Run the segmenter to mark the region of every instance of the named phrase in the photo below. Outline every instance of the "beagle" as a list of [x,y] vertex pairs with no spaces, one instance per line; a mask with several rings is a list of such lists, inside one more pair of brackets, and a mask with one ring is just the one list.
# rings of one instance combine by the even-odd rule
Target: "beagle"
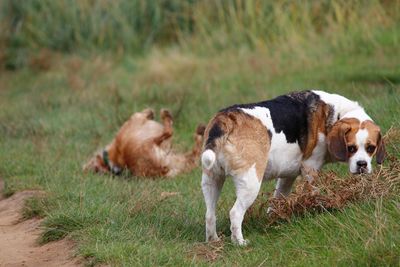
[[385,150],[380,129],[357,102],[352,101],[342,96],[321,91],[300,91],[281,96],[274,99],[258,103],[234,105],[219,111],[210,121],[205,131],[204,140],[204,150],[201,157],[202,169],[202,189],[206,206],[206,241],[213,241],[218,240],[216,229],[216,219],[215,212],[218,198],[227,174],[232,176],[236,189],[236,201],[230,211],[231,231],[231,238],[233,242],[243,246],[248,242],[243,238],[242,229],[242,222],[246,211],[256,198],[263,180],[277,179],[276,189],[274,193],[274,197],[287,196],[290,192],[294,181],[297,176],[302,174],[307,180],[312,180],[308,173],[320,170],[324,163],[337,161],[348,162],[351,174],[368,173],[372,172],[371,159],[375,154],[377,163],[381,164],[384,158]]
[[120,174],[124,168],[129,169],[132,174],[137,176],[154,177],[159,177],[163,176],[170,177],[189,171],[196,167],[201,152],[201,148],[203,141],[204,126],[199,126],[196,131],[194,148],[186,154],[177,153],[171,150],[173,129],[172,126],[173,121],[171,113],[167,110],[161,110],[160,113],[162,124],[153,120],[154,116],[154,111],[150,109],[146,109],[141,112],[134,113],[129,120],[124,123],[111,143],[103,150],[96,153],[83,168],[86,171],[92,171],[102,173]]

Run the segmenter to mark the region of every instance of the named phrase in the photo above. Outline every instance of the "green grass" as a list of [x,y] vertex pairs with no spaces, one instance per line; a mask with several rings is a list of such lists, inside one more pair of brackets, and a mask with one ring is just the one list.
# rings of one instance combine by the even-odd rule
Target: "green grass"
[[[34,214],[47,214],[44,224],[43,242],[54,240],[68,235],[77,241],[79,254],[91,259],[91,263],[104,262],[119,265],[173,265],[206,264],[200,259],[192,259],[204,237],[204,207],[200,184],[200,173],[198,169],[189,174],[166,180],[148,180],[139,178],[86,175],[82,173],[81,166],[94,150],[108,142],[122,121],[132,113],[147,106],[171,108],[176,117],[176,131],[175,140],[183,148],[189,147],[196,123],[207,121],[217,109],[232,103],[260,100],[293,90],[312,87],[340,93],[360,101],[385,132],[392,125],[399,126],[400,102],[399,85],[395,81],[400,75],[399,59],[392,56],[390,48],[387,55],[380,52],[364,58],[341,59],[322,65],[302,68],[294,66],[276,70],[277,75],[270,75],[270,62],[257,57],[257,51],[239,57],[224,55],[220,58],[204,59],[191,55],[171,55],[157,56],[165,66],[155,68],[151,55],[144,59],[129,58],[121,62],[109,62],[106,58],[82,60],[79,71],[69,74],[68,65],[71,58],[63,57],[49,72],[37,72],[27,69],[14,73],[5,73],[0,80],[2,85],[0,120],[1,124],[0,175],[5,178],[8,191],[35,188],[50,192],[43,207],[44,211],[40,211],[41,202],[34,202]],[[252,243],[248,248],[239,248],[232,245],[227,237],[220,258],[214,263],[224,265],[370,265],[397,265],[399,261],[400,232],[398,207],[400,198],[393,198],[354,205],[341,212],[312,215],[272,227],[266,227],[264,222],[251,217],[247,219],[243,230]],[[229,236],[228,212],[234,199],[232,182],[228,182],[223,191],[218,211],[218,228],[225,236]],[[84,81],[85,86],[74,88],[68,82],[68,75],[75,75]],[[160,194],[165,191],[180,193],[162,201]],[[260,70],[254,70],[253,58],[259,59]],[[271,183],[264,185],[262,191],[270,191],[272,187]]]
[[[359,24],[350,24],[348,31],[331,29],[306,41],[302,39],[265,40],[266,46],[237,48],[242,41],[239,36],[235,46],[219,50],[233,36],[225,35],[219,45],[213,41],[211,46],[199,34],[177,47],[161,49],[153,48],[141,57],[125,54],[81,51],[69,55],[54,53],[48,53],[49,71],[26,67],[14,72],[4,71],[0,73],[0,177],[5,178],[7,195],[22,189],[38,189],[46,191],[45,199],[31,200],[27,206],[27,217],[45,215],[42,243],[68,236],[76,240],[78,254],[87,258],[89,265],[103,262],[118,266],[147,265],[207,265],[203,258],[194,256],[204,249],[213,250],[203,244],[205,208],[200,186],[200,169],[173,179],[155,180],[133,177],[110,177],[82,173],[81,167],[94,151],[108,143],[123,121],[133,113],[146,107],[171,109],[175,117],[175,140],[180,150],[191,147],[192,135],[198,123],[207,122],[218,109],[231,104],[262,100],[295,90],[317,88],[337,93],[359,101],[385,132],[392,126],[400,127],[400,50],[398,22],[373,22],[380,16],[366,17]],[[234,189],[229,178],[222,193],[218,209],[218,231],[225,236],[224,246],[213,265],[259,266],[400,266],[400,196],[350,205],[342,211],[312,215],[294,219],[290,222],[267,227],[266,222],[254,216],[245,217],[244,234],[252,243],[244,249],[230,244],[228,213],[234,201]],[[345,165],[334,164],[326,167],[345,172]],[[274,183],[264,183],[262,192],[271,192]],[[161,192],[180,192],[163,200]],[[399,151],[390,146],[388,150],[399,158]],[[203,44],[205,49],[190,49]],[[372,20],[370,29],[368,23],[361,24],[368,19]],[[364,36],[359,29],[368,28]],[[297,28],[287,31],[289,37]]]
[[25,200],[25,202],[22,211],[22,218],[25,219],[37,218],[41,218],[45,217],[46,213],[45,212],[46,210],[51,209],[48,205],[47,198],[43,195],[39,195],[37,196],[31,197]]

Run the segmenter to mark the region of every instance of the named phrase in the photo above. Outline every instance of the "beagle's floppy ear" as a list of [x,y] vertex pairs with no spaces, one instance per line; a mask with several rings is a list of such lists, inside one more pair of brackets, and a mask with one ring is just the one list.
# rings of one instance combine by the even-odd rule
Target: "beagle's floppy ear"
[[349,124],[342,121],[337,121],[333,126],[331,130],[328,134],[328,150],[330,154],[334,156],[334,158],[338,160],[339,161],[347,161],[347,149],[345,135],[351,130],[351,126]]
[[386,152],[384,142],[382,137],[380,133],[379,135],[379,138],[377,150],[376,155],[376,160],[377,164],[382,164],[385,158]]

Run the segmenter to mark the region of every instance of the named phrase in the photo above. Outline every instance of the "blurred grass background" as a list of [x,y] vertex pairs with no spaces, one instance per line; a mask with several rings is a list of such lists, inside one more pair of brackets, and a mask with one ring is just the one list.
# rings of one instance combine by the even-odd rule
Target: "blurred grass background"
[[[186,0],[164,0],[156,1],[134,0],[96,0],[4,0],[0,3],[1,57],[4,66],[11,69],[23,66],[29,56],[44,48],[65,53],[80,51],[104,51],[116,53],[127,53],[142,54],[154,47],[178,46],[189,51],[210,54],[232,49],[262,49],[272,53],[286,53],[288,57],[293,53],[308,53],[302,56],[320,56],[327,53],[342,52],[353,53],[354,51],[368,53],[381,44],[378,41],[382,30],[399,27],[400,1],[381,1],[377,0],[361,1],[330,0],[312,1],[308,0],[296,1],[283,0],[273,1],[251,0],[218,0],[214,1]],[[309,49],[314,42],[321,43],[322,51],[313,51]],[[394,35],[384,42],[398,42],[398,32],[393,31]]]
[[[222,194],[218,211],[218,231],[226,237],[223,248],[212,248],[204,244],[204,207],[200,184],[200,170],[168,180],[150,180],[137,177],[106,177],[82,173],[81,166],[95,150],[107,144],[123,122],[134,112],[146,107],[171,109],[174,116],[174,140],[179,150],[190,147],[194,130],[198,123],[207,121],[220,108],[235,103],[256,102],[295,90],[317,88],[340,94],[360,102],[385,132],[391,127],[400,127],[400,1],[328,1],[194,0],[190,1],[98,0],[1,0],[0,5],[0,176],[6,180],[6,195],[25,189],[41,189],[47,192],[46,196],[28,201],[24,217],[45,216],[41,241],[46,242],[68,236],[76,241],[78,255],[84,256],[88,264],[105,263],[117,266],[147,265],[184,265],[303,266],[400,266],[400,196],[352,205],[342,211],[294,218],[292,222],[266,227],[266,221],[247,215],[243,233],[252,243],[245,249],[230,245],[228,214],[234,200],[234,188],[229,178]],[[398,144],[388,143],[388,151],[399,158]],[[333,164],[326,167],[343,173],[347,171],[345,165]],[[162,192],[180,192],[176,197],[161,199]],[[274,183],[264,183],[261,192],[271,192]]]

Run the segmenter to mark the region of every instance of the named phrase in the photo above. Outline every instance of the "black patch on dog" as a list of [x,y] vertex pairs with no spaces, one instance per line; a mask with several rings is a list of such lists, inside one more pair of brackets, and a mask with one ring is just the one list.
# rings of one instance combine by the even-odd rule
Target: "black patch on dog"
[[309,115],[316,110],[320,97],[311,91],[303,91],[299,92],[296,92],[285,95],[279,96],[274,99],[256,103],[234,105],[221,110],[220,112],[229,112],[234,111],[240,108],[253,109],[258,106],[268,108],[270,112],[272,121],[276,132],[279,133],[283,131],[289,143],[294,143],[297,141],[302,149],[305,147],[307,140]]
[[215,140],[220,137],[223,136],[224,133],[220,126],[219,127],[218,122],[215,122],[211,128],[209,132],[207,141],[206,142],[206,147],[207,149],[211,149],[214,148],[215,144]]

